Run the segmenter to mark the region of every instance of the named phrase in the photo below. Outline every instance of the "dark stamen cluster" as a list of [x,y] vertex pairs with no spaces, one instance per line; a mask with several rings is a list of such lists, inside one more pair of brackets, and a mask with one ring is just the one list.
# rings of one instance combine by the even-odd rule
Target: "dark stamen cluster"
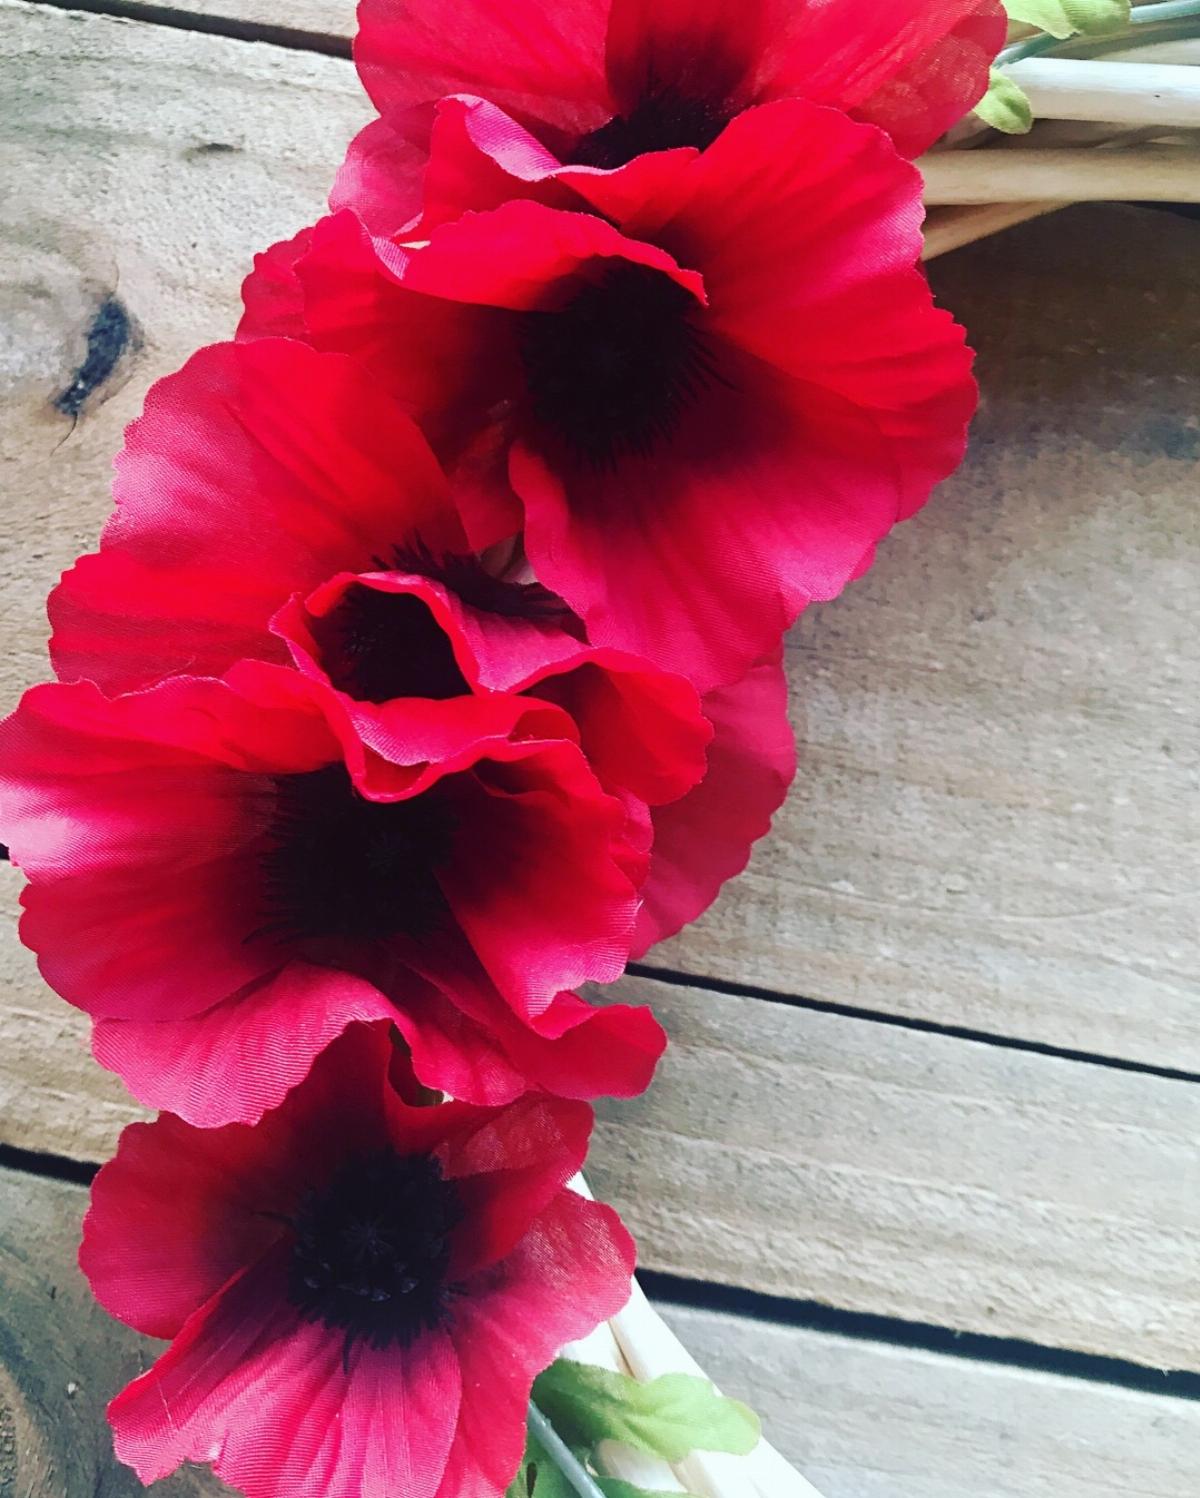
[[473,554],[435,553],[417,536],[395,546],[391,562],[375,559],[379,569],[410,573],[441,583],[463,602],[480,611],[513,618],[556,620],[570,612],[561,598],[537,582],[521,583],[495,576],[486,570],[481,560]]
[[408,1346],[422,1334],[445,1323],[454,1289],[448,1282],[453,1231],[463,1219],[463,1208],[455,1184],[445,1178],[438,1160],[428,1155],[403,1156],[386,1149],[346,1162],[323,1189],[307,1193],[290,1225],[295,1235],[288,1275],[288,1297],[306,1318],[345,1332],[343,1362],[357,1341],[373,1347]]
[[322,663],[334,685],[358,701],[381,703],[405,696],[442,700],[471,693],[459,667],[449,638],[424,601],[410,594],[390,592],[356,582],[348,588],[339,604],[319,625]]
[[300,939],[342,938],[365,941],[426,934],[447,919],[447,908],[436,874],[451,854],[455,831],[453,814],[441,787],[396,803],[376,803],[357,793],[344,766],[336,764],[306,773],[277,777],[273,784],[274,810],[262,858],[264,922],[253,935]]
[[673,433],[684,411],[714,376],[713,363],[694,320],[698,305],[690,293],[670,277],[650,267],[619,261],[606,265],[595,280],[585,283],[562,309],[522,315],[521,350],[532,409],[539,422],[587,461],[604,468],[627,454],[643,455]]
[[654,87],[647,91],[628,115],[615,117],[582,138],[570,156],[574,164],[612,170],[624,165],[643,153],[688,146],[704,149],[713,143],[729,121],[729,111],[703,98],[691,98],[667,87]]

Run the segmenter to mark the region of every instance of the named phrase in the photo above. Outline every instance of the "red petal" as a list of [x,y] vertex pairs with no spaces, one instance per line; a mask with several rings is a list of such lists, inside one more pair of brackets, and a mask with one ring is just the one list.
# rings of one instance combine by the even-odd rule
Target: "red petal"
[[783,6],[775,18],[774,45],[761,64],[759,96],[762,100],[796,95],[844,109],[886,130],[903,155],[918,156],[977,102],[986,88],[989,66],[1005,40],[1007,21],[1000,0],[889,0],[888,5],[869,5],[850,0],[813,0],[800,7]]
[[248,993],[232,997],[200,1014],[177,1019],[103,1019],[94,1027],[93,1052],[100,1064],[118,1073],[132,1092],[146,1107],[168,1108],[199,1128],[209,1128],[233,1122],[254,1123],[269,1109],[278,1107],[290,1090],[305,1078],[318,1055],[353,1022],[400,1018],[392,1001],[366,980],[338,970],[292,960],[270,980]]
[[636,890],[618,863],[626,816],[620,803],[603,793],[578,749],[568,744],[509,747],[503,763],[497,748],[488,763],[448,784],[459,828],[471,828],[470,841],[438,877],[457,921],[494,982],[520,1015],[538,1015],[560,991],[588,981],[611,982],[624,967],[636,908]]
[[399,0],[364,0],[359,9],[359,31],[355,45],[356,64],[368,93],[383,115],[455,93],[482,94],[519,119],[528,116],[571,134],[593,129],[610,115],[604,79],[604,42],[608,11],[608,0],[573,0],[568,4],[548,4],[543,0],[427,0],[419,8]]
[[463,1397],[457,1430],[438,1498],[494,1498],[515,1475],[524,1445],[524,1421],[533,1379],[550,1364],[565,1343],[580,1338],[620,1310],[628,1299],[635,1254],[632,1241],[614,1211],[564,1191],[536,1222],[516,1250],[492,1270],[470,1281],[452,1330],[463,1376]]
[[744,869],[753,843],[769,829],[771,818],[784,799],[796,769],[794,740],[787,714],[787,682],[778,659],[755,666],[739,683],[706,694],[702,707],[716,730],[708,755],[708,772],[702,783],[682,799],[653,812],[654,842],[650,872],[644,889],[633,956],[641,956],[654,943],[672,935],[703,912],[715,898],[722,884]]
[[617,113],[631,113],[644,98],[662,92],[718,107],[727,106],[745,89],[747,78],[770,39],[761,6],[750,0],[736,5],[727,0],[612,0],[607,41],[607,74]]
[[354,1498],[431,1498],[438,1492],[459,1415],[461,1377],[456,1353],[446,1333],[426,1335],[408,1349],[375,1350],[359,1344],[350,1355],[349,1374],[342,1370],[343,1337],[319,1324],[303,1322],[284,1297],[286,1266],[279,1254],[268,1257],[212,1299],[186,1323],[168,1351],[108,1407],[118,1456],[147,1484],[170,1473],[186,1461],[211,1462],[216,1473],[251,1498],[329,1498],[333,1494],[354,1494]]
[[276,609],[297,589],[308,590],[338,570],[361,570],[416,529],[433,549],[463,549],[464,537],[448,501],[445,481],[420,433],[369,373],[336,356],[320,355],[292,340],[209,346],[151,389],[143,415],[131,425],[118,463],[117,512],[105,530],[101,552],[68,572],[49,605],[56,632],[51,647],[59,674],[92,678],[111,691],[134,690],[174,670],[216,675],[242,656],[280,658],[281,650],[266,628]]

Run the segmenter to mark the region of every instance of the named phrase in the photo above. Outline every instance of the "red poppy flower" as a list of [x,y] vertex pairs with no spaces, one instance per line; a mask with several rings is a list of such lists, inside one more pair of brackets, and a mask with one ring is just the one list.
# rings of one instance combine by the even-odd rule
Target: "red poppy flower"
[[[51,597],[52,656],[61,678],[93,680],[108,693],[139,690],[174,672],[220,674],[242,657],[293,663],[308,677],[335,688],[360,740],[415,763],[444,761],[487,737],[505,738],[515,727],[576,737],[604,788],[659,811],[695,786],[705,769],[705,745],[711,731],[692,686],[625,653],[585,643],[580,621],[543,588],[488,573],[470,550],[440,471],[413,422],[360,366],[295,342],[266,338],[259,343],[211,345],[151,389],[144,414],[130,426],[117,466],[116,509],[97,554],[80,558]],[[713,765],[726,760],[732,740],[744,734],[746,759],[719,797],[720,777],[663,825],[692,844],[677,867],[668,842],[660,868],[672,885],[671,907],[699,912],[744,858],[781,796],[788,735],[781,692],[770,705],[754,691],[747,716],[722,716]],[[644,926],[662,898],[655,854],[645,892]],[[754,773],[764,754],[775,759],[765,778]],[[693,812],[712,826],[688,828]]]
[[531,1095],[505,1108],[406,1106],[388,1073],[394,1054],[385,1026],[354,1026],[317,1061],[309,1077],[257,1125],[198,1130],[169,1114],[125,1129],[117,1154],[95,1180],[79,1261],[98,1299],[119,1319],[152,1336],[172,1339],[170,1348],[108,1407],[118,1456],[149,1484],[189,1461],[206,1463],[250,1498],[499,1498],[519,1465],[531,1382],[564,1346],[618,1311],[628,1298],[634,1245],[614,1212],[564,1188],[583,1162],[592,1120],[587,1106]]
[[[646,855],[622,803],[604,792],[570,741],[486,742],[413,780],[411,769],[378,753],[363,756],[357,787],[342,757],[355,736],[333,696],[289,669],[246,661],[218,681],[176,677],[150,690],[107,700],[90,682],[34,687],[0,729],[0,815],[12,856],[28,875],[21,932],[52,988],[96,1017],[95,1052],[146,1105],[167,1107],[200,1126],[253,1121],[305,1075],[317,1053],[353,1020],[392,1018],[410,1043],[422,1081],[473,1101],[506,1101],[522,1089],[524,1075],[565,1094],[644,1087],[662,1038],[650,1016],[625,1010],[586,1011],[565,989],[618,976],[629,952]],[[606,1043],[589,1056],[581,1032],[593,1026]]]
[[678,798],[702,776],[708,729],[689,683],[618,651],[588,646],[565,604],[531,582],[489,572],[470,550],[441,472],[416,426],[366,372],[340,356],[319,354],[294,341],[209,346],[153,388],[117,462],[116,510],[97,553],[80,559],[51,596],[52,657],[61,679],[94,681],[110,694],[140,689],[175,673],[219,675],[241,658],[293,663],[311,679],[333,686],[363,742],[393,756],[403,743],[405,763],[443,762],[487,737],[507,737],[519,720],[526,730],[577,736],[603,785],[654,805]]
[[[460,100],[447,102],[445,151],[436,146],[430,172],[449,217],[477,198],[487,209],[444,221],[416,251],[369,235],[353,214],[340,213],[316,226],[272,315],[281,319],[289,296],[292,333],[367,360],[423,424],[447,467],[472,543],[482,547],[519,528],[536,575],[584,617],[591,642],[628,649],[689,677],[701,690],[733,682],[769,652],[806,602],[832,597],[868,564],[875,543],[960,462],[976,393],[961,329],[934,305],[916,262],[920,246],[920,181],[877,130],[797,99],[744,110],[706,151],[642,172],[560,171],[534,140],[492,108]],[[525,198],[495,206],[501,159],[508,196],[574,193],[578,213]],[[257,327],[253,285],[243,334]]]
[[334,191],[333,206],[353,206],[368,217],[387,203],[391,226],[372,224],[376,232],[392,232],[417,212],[429,106],[444,95],[480,94],[523,124],[562,162],[615,170],[648,153],[703,150],[744,108],[795,96],[847,111],[888,131],[900,152],[915,157],[972,107],[985,91],[990,64],[1005,40],[1006,18],[999,0],[701,0],[587,0],[566,7],[544,0],[362,0],[354,52],[360,74],[381,116],[355,140]]

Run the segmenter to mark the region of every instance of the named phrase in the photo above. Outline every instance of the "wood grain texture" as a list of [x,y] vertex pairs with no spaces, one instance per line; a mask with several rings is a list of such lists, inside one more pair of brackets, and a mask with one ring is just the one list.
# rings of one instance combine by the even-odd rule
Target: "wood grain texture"
[[984,395],[965,468],[882,547],[874,570],[835,603],[809,612],[789,641],[788,662],[802,755],[799,777],[768,841],[704,919],[649,957],[651,964],[1083,1050],[1200,1072],[1200,663],[1194,600],[1200,569],[1197,384],[1200,374],[1200,223],[1145,210],[1081,208],[1028,224],[935,263],[935,290],[972,331]]
[[[751,1000],[626,978],[617,989],[627,999],[652,1002],[674,1042],[648,1095],[631,1103],[604,1103],[588,1173],[598,1193],[616,1203],[638,1238],[642,1264],[649,1268],[857,1310],[1124,1358],[1150,1366],[1200,1370],[1200,1301],[1195,1272],[1195,1244],[1200,1241],[1200,1089],[1190,1084]],[[124,1122],[142,1115],[114,1079],[87,1060],[84,1019],[44,992],[26,1004],[0,1054],[0,1143],[87,1159],[104,1159]]]
[[[0,200],[0,480],[6,500],[0,536],[0,638],[4,640],[0,709],[7,710],[24,686],[46,673],[44,594],[80,549],[90,548],[108,511],[111,461],[150,381],[179,364],[200,344],[233,333],[240,285],[254,251],[316,217],[347,140],[369,112],[350,64],[337,59],[0,0],[0,142],[4,187]],[[75,420],[62,409],[88,356],[88,334],[101,308],[115,300],[129,319],[125,345],[108,378],[84,401]]]
[[1200,1089],[1191,1084],[773,1004],[625,979],[624,996],[652,1001],[673,1039],[655,1083],[644,1099],[604,1106],[588,1173],[598,1194],[617,1204],[638,1238],[643,1264],[687,1276],[966,1330],[1107,1354],[1162,1368],[1200,1368],[1200,1302],[1194,1250],[1200,1238]]
[[[109,1399],[150,1364],[161,1346],[112,1321],[94,1302],[76,1265],[75,1254],[86,1197],[83,1188],[0,1170],[0,1386],[0,1493],[7,1498],[134,1498],[145,1491],[132,1472],[115,1461],[103,1411]],[[168,1479],[152,1491],[163,1498],[214,1498],[231,1490],[195,1468]]]
[[[724,1390],[755,1405],[773,1441],[818,1484],[825,1498],[960,1498],[971,1492],[1010,1498],[1192,1498],[1200,1405],[1044,1375],[680,1308],[662,1307],[670,1323]],[[75,1252],[85,1200],[83,1188],[0,1170],[0,1297],[6,1310],[0,1329],[0,1492],[18,1498],[135,1498],[142,1488],[111,1454],[103,1407],[162,1347],[111,1320],[94,1304],[75,1264]],[[213,1498],[230,1491],[203,1470],[190,1469],[152,1489],[163,1498]]]
[[[82,0],[78,8],[102,13],[109,12],[203,31],[224,29],[250,35],[257,32],[269,37],[282,31],[296,35],[301,42],[304,38],[343,42],[348,45],[356,30],[356,0],[290,0],[283,6],[276,0]],[[66,0],[48,0],[56,5]]]

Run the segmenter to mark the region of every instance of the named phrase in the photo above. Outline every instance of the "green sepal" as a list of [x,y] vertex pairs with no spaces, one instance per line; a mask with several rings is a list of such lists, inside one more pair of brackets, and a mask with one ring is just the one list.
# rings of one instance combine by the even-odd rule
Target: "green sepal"
[[1086,36],[1108,34],[1121,30],[1130,24],[1130,0],[1003,0],[1010,20],[1029,24],[1057,38],[1063,39],[1079,33]]
[[996,69],[992,69],[987,91],[975,107],[974,113],[986,123],[1006,134],[1025,134],[1031,129],[1033,122],[1032,110],[1028,98],[1016,83]]
[[720,1396],[705,1378],[679,1373],[667,1374],[645,1383],[605,1369],[560,1359],[536,1380],[533,1399],[568,1444],[592,1449],[607,1438],[674,1463],[695,1450],[748,1454],[760,1438],[759,1420],[745,1404]]

